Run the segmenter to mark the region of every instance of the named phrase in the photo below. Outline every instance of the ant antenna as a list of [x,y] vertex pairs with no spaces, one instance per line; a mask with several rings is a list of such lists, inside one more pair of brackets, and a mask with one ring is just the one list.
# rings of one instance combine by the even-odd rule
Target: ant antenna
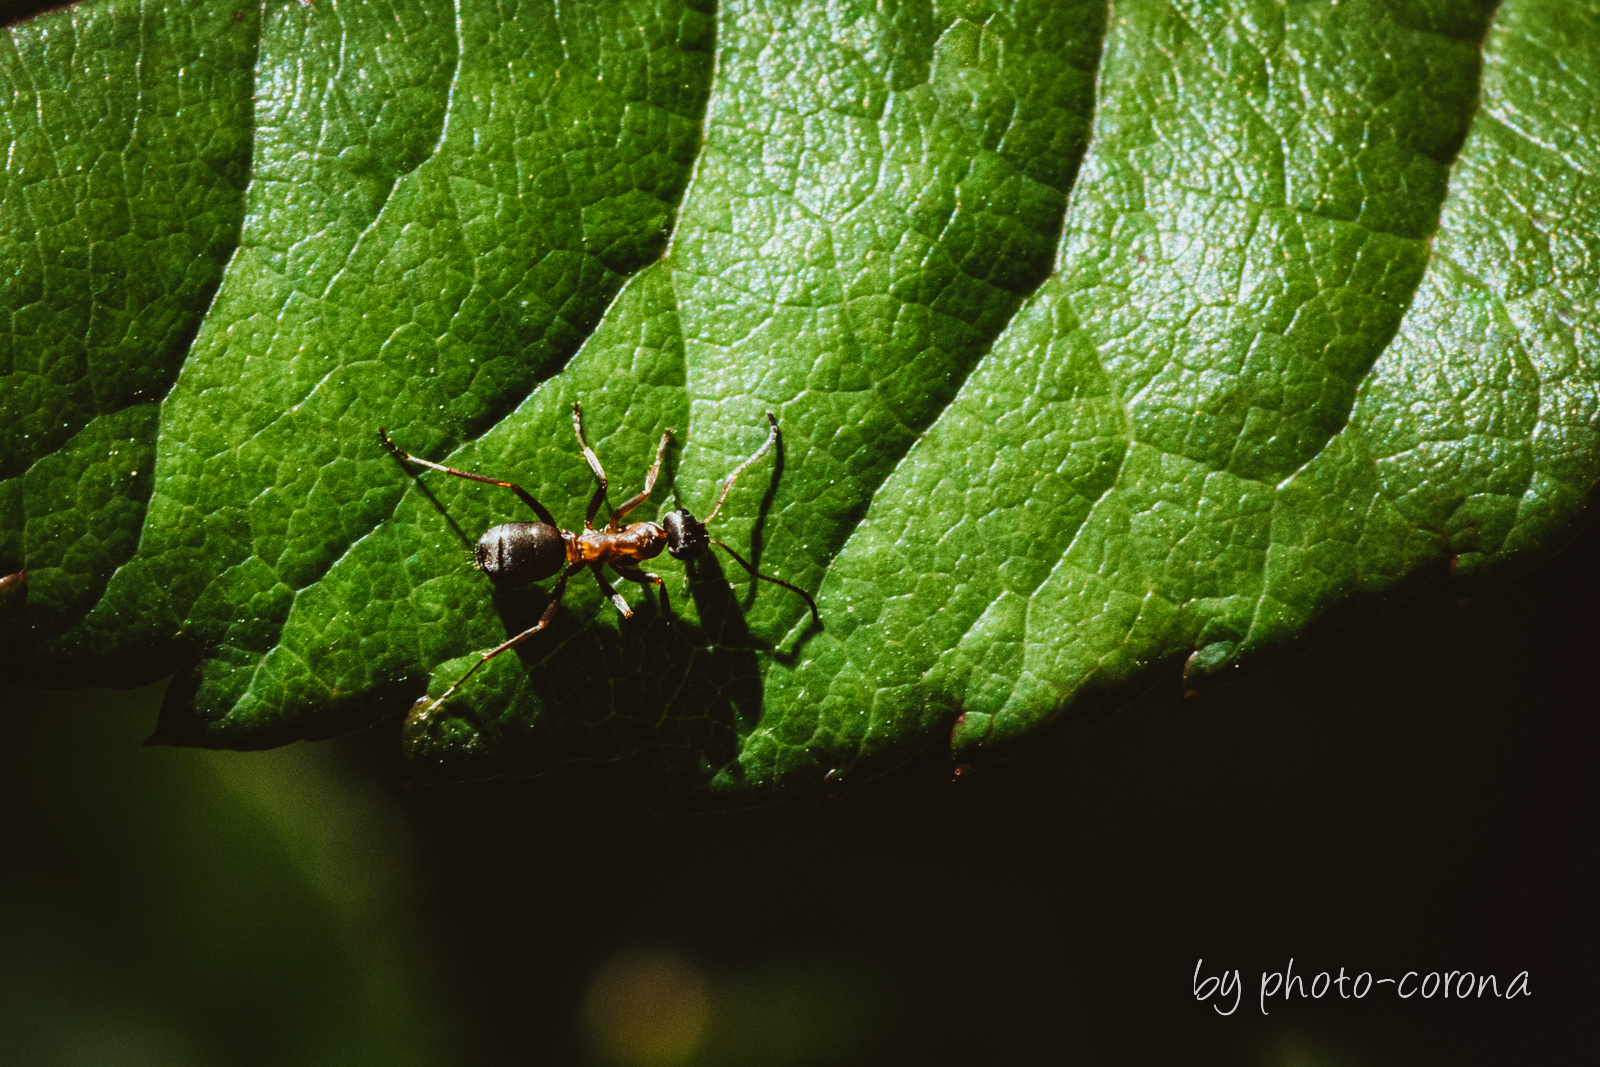
[[738,476],[757,461],[772,447],[778,436],[778,429],[774,413],[768,412],[767,417],[771,427],[767,440],[756,452],[731,472],[711,513],[702,522],[708,525],[717,515]]
[[731,548],[720,540],[711,539],[711,543],[724,550],[754,578],[766,581],[783,587],[797,594],[806,602],[815,623],[821,624],[820,614],[811,595],[793,584],[760,572]]
[[[778,428],[774,413],[767,412],[771,432],[760,448],[730,473],[711,512],[702,523],[702,527],[711,523],[719,512],[738,476],[764,456],[772,447],[778,436]],[[806,603],[815,622],[821,623],[819,611],[811,595],[793,584],[760,572],[755,567],[722,541],[712,538],[709,542],[723,550],[754,578],[781,586],[800,596]]]

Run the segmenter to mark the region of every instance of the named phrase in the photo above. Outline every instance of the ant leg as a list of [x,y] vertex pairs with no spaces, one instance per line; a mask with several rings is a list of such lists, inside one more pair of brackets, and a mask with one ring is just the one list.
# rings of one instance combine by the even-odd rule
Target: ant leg
[[600,564],[589,564],[590,568],[603,593],[610,599],[625,619],[632,618],[633,612],[625,600],[605,578],[602,572]]
[[748,562],[728,546],[719,540],[712,539],[711,543],[723,549],[753,577],[765,581],[784,587],[797,594],[807,603],[814,621],[821,624],[820,615],[813,599],[808,593],[796,586],[777,578],[759,572]]
[[398,448],[389,438],[384,428],[379,427],[377,432],[382,446],[401,461],[413,463],[451,475],[509,489],[519,496],[538,516],[542,522],[552,526],[556,525],[554,518],[535,498],[519,485],[512,483],[441,465],[410,454]]
[[566,582],[583,565],[572,565],[563,573],[552,590],[550,601],[537,623],[487,652],[441,696],[420,713],[415,713],[410,717],[419,721],[426,720],[467,682],[475,672],[501,653],[507,651],[546,627],[550,622],[561,600]]
[[770,412],[767,415],[771,428],[768,438],[765,442],[755,453],[734,469],[727,479],[712,512],[702,521],[708,525],[716,516],[738,476],[759,459],[772,447],[778,436],[778,428],[774,414]]
[[661,468],[665,450],[671,437],[671,430],[667,430],[662,436],[653,465],[648,470],[643,489],[625,502],[614,512],[607,527],[607,531],[615,531],[621,519],[637,506],[647,500],[652,492]]
[[645,585],[654,585],[658,588],[662,615],[670,617],[670,603],[664,580],[658,575],[623,566],[613,565],[618,573],[626,579]]
[[573,421],[576,438],[581,452],[598,480],[598,486],[588,506],[585,521],[585,529],[593,530],[593,520],[606,496],[608,485],[607,477],[596,455],[587,445],[584,440],[581,422],[581,411],[579,403],[575,401],[573,405]]

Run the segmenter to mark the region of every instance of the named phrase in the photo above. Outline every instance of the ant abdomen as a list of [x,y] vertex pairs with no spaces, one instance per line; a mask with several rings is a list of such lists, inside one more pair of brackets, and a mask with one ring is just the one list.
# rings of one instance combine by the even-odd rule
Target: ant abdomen
[[483,534],[475,548],[476,565],[498,585],[517,586],[551,577],[567,563],[566,541],[559,529],[553,525],[541,522],[513,522],[492,527]]

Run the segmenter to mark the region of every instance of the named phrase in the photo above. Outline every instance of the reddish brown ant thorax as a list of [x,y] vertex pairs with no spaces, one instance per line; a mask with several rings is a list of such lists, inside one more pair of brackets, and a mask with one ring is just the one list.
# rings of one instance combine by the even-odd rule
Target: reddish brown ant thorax
[[659,555],[666,543],[666,535],[660,526],[652,522],[632,523],[619,531],[586,529],[569,536],[566,546],[566,560],[573,564],[611,564],[649,559]]

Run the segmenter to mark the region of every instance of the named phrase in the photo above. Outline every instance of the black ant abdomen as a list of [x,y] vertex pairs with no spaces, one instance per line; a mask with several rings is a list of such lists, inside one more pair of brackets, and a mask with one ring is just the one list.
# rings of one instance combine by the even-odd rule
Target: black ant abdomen
[[484,533],[475,547],[475,564],[499,587],[515,587],[542,580],[556,574],[568,563],[566,542],[560,530],[553,525],[540,522],[515,522],[494,526]]

